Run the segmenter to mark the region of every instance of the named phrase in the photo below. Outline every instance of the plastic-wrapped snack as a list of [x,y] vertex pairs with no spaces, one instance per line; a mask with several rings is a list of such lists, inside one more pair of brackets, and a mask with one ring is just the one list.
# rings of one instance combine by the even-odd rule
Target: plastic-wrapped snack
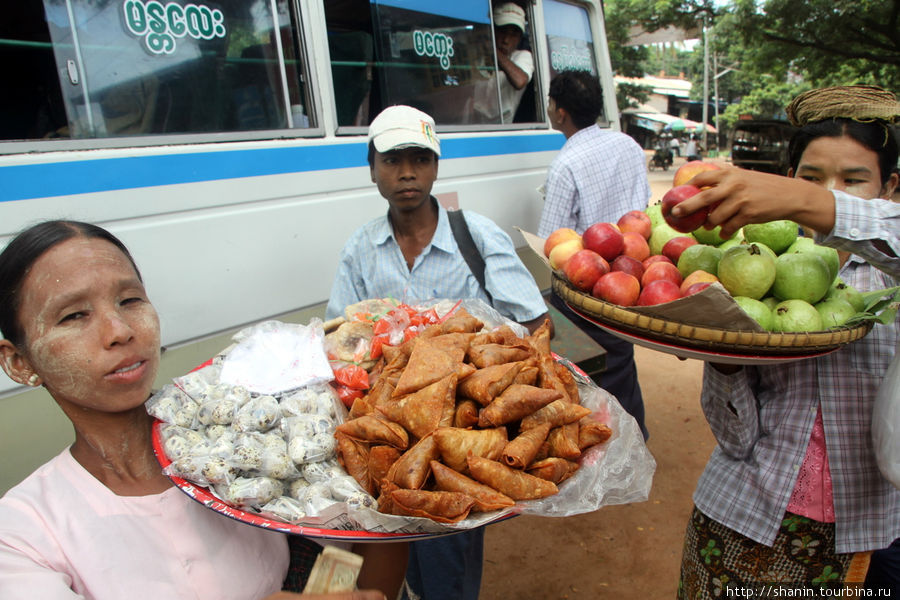
[[163,387],[146,402],[146,409],[149,414],[162,421],[190,429],[196,425],[196,419],[199,406],[190,396],[174,385],[170,384]]
[[326,482],[337,477],[341,477],[346,476],[346,472],[344,472],[335,459],[330,459],[317,462],[311,462],[302,464],[300,470],[305,480],[310,483]]
[[282,412],[284,417],[304,415],[321,415],[337,419],[342,408],[331,386],[325,384],[304,387],[284,395],[280,401]]
[[298,478],[301,474],[287,452],[280,449],[277,450],[272,447],[267,447],[262,456],[262,462],[256,473],[283,480],[290,480]]
[[353,509],[367,508],[377,510],[378,502],[373,496],[361,490],[360,490],[350,495],[344,500],[348,507],[348,508]]
[[204,400],[210,388],[218,383],[219,379],[220,367],[213,365],[196,370],[174,379],[174,383],[198,403]]
[[288,442],[288,449],[290,457],[296,464],[301,465],[305,463],[321,461],[334,456],[335,442],[333,436],[335,424],[331,418],[323,415],[300,415],[282,420],[282,429]]
[[208,440],[209,454],[212,456],[223,458],[227,460],[231,460],[234,454],[234,445],[237,435],[232,431],[228,431],[214,440]]
[[259,508],[284,494],[283,483],[270,477],[254,477],[250,478],[238,477],[229,484],[224,498],[229,502],[238,506]]
[[302,491],[297,499],[303,507],[303,510],[309,515],[317,515],[323,510],[336,502],[331,496],[330,490],[327,484],[321,483],[312,483]]
[[263,456],[265,447],[263,435],[255,432],[236,435],[234,446],[234,452],[232,457],[232,461],[235,467],[242,471],[253,471],[259,469],[262,465]]
[[263,395],[249,400],[238,409],[233,419],[232,426],[235,430],[241,432],[258,431],[262,432],[267,431],[277,424],[281,417],[281,409],[278,402],[273,396]]
[[335,421],[330,417],[322,415],[300,415],[291,417],[282,420],[282,429],[285,439],[289,440],[295,437],[300,437],[311,438],[319,434],[333,435],[336,427]]
[[201,456],[193,455],[188,455],[172,462],[165,470],[166,474],[177,476],[201,485],[227,485],[234,479],[236,472],[227,459],[205,455]]
[[303,509],[302,504],[294,498],[287,496],[282,496],[275,499],[261,507],[261,514],[279,520],[289,523],[298,523],[304,520],[307,516]]
[[205,428],[205,435],[210,441],[214,441],[224,435],[232,434],[233,430],[229,426],[225,425],[210,425]]
[[201,403],[198,412],[198,422],[204,425],[231,425],[239,405],[235,399],[227,397],[222,399],[212,400],[207,400]]
[[330,480],[327,482],[332,498],[339,501],[345,501],[349,498],[361,492],[365,493],[359,484],[350,476],[345,475]]
[[287,493],[293,498],[298,500],[302,498],[305,491],[310,485],[310,482],[301,477],[290,481],[288,484],[288,488]]
[[166,456],[171,460],[175,460],[189,455],[193,447],[199,443],[204,441],[203,437],[198,434],[198,432],[175,425],[164,425],[160,430],[160,434]]

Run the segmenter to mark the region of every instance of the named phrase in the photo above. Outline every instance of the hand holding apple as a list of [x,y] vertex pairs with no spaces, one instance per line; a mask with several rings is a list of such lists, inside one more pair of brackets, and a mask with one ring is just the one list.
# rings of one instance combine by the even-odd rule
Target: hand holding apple
[[711,209],[709,206],[701,206],[689,213],[684,210],[673,212],[674,208],[690,198],[700,193],[701,189],[693,185],[686,184],[672,188],[666,192],[661,201],[662,214],[667,224],[677,231],[684,233],[690,233],[704,224]]

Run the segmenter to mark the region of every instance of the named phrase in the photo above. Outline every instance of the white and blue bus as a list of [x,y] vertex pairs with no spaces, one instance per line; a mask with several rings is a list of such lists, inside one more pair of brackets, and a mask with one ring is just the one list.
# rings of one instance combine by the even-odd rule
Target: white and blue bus
[[[601,4],[592,0],[520,0],[529,24],[521,45],[532,53],[536,70],[510,122],[501,122],[490,0],[91,0],[22,0],[4,5],[0,31],[0,199],[0,248],[20,229],[47,217],[94,221],[116,233],[131,248],[161,317],[163,344],[171,350],[187,349],[260,319],[288,317],[327,300],[342,244],[354,229],[387,210],[371,181],[366,158],[366,125],[385,105],[410,104],[434,115],[442,141],[441,173],[433,191],[446,205],[470,209],[492,218],[521,243],[514,226],[535,232],[543,201],[537,190],[564,138],[547,125],[546,90],[554,73],[575,67],[599,74],[606,96],[601,126],[619,128]],[[42,391],[26,392],[0,374],[0,493],[72,440],[65,421]],[[185,371],[198,356],[188,354],[167,373],[164,359],[161,379]]]

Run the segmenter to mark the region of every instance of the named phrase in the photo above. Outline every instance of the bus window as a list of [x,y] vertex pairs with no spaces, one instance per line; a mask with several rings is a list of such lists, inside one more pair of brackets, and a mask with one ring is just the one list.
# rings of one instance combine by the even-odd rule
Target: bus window
[[[19,38],[17,29],[4,35],[4,55],[12,48],[33,47],[29,60],[44,73],[42,79],[58,78],[57,89],[61,90],[62,108],[67,120],[54,131],[41,131],[35,122],[27,132],[0,129],[0,139],[34,139],[45,137],[97,138],[160,134],[266,130],[310,126],[303,109],[309,103],[304,88],[296,32],[298,16],[291,11],[291,0],[259,1],[224,0],[211,4],[162,3],[155,0],[128,0],[112,3],[83,0],[43,0],[43,22],[37,24],[34,13],[27,16],[41,30]],[[35,89],[34,80],[19,75],[10,87]],[[18,113],[31,121],[44,118],[40,114]],[[43,46],[27,46],[27,42],[43,39]],[[45,61],[48,46],[52,49],[53,62]]]
[[[496,75],[497,63],[491,13],[491,3],[487,0],[457,0],[453,2],[424,2],[415,4],[401,0],[371,0],[373,8],[376,69],[375,77],[381,106],[396,104],[409,104],[431,114],[439,125],[501,124],[500,91]],[[523,44],[526,49],[531,46],[530,35],[523,35]],[[532,96],[528,101],[533,105],[534,87],[532,83],[526,93]],[[530,118],[534,119],[535,111],[531,110]]]
[[[598,71],[588,12],[585,7],[558,0],[544,0],[543,9],[550,67],[551,79],[560,72],[566,70],[585,70],[597,76]],[[608,116],[604,112],[600,121],[606,121]]]
[[369,0],[330,0],[325,3],[326,26],[337,115],[339,126],[366,126],[378,111],[372,114],[371,107],[380,107],[380,102],[372,96],[379,90],[372,87],[374,55],[371,10]]

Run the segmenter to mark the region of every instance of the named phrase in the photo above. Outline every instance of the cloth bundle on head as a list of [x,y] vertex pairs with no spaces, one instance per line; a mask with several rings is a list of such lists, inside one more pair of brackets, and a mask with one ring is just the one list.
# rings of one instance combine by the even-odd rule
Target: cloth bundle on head
[[786,107],[786,113],[791,123],[798,127],[815,122],[833,118],[845,118],[860,121],[880,120],[892,123],[900,119],[900,104],[893,93],[877,86],[865,85],[854,85],[815,89],[799,95]]

